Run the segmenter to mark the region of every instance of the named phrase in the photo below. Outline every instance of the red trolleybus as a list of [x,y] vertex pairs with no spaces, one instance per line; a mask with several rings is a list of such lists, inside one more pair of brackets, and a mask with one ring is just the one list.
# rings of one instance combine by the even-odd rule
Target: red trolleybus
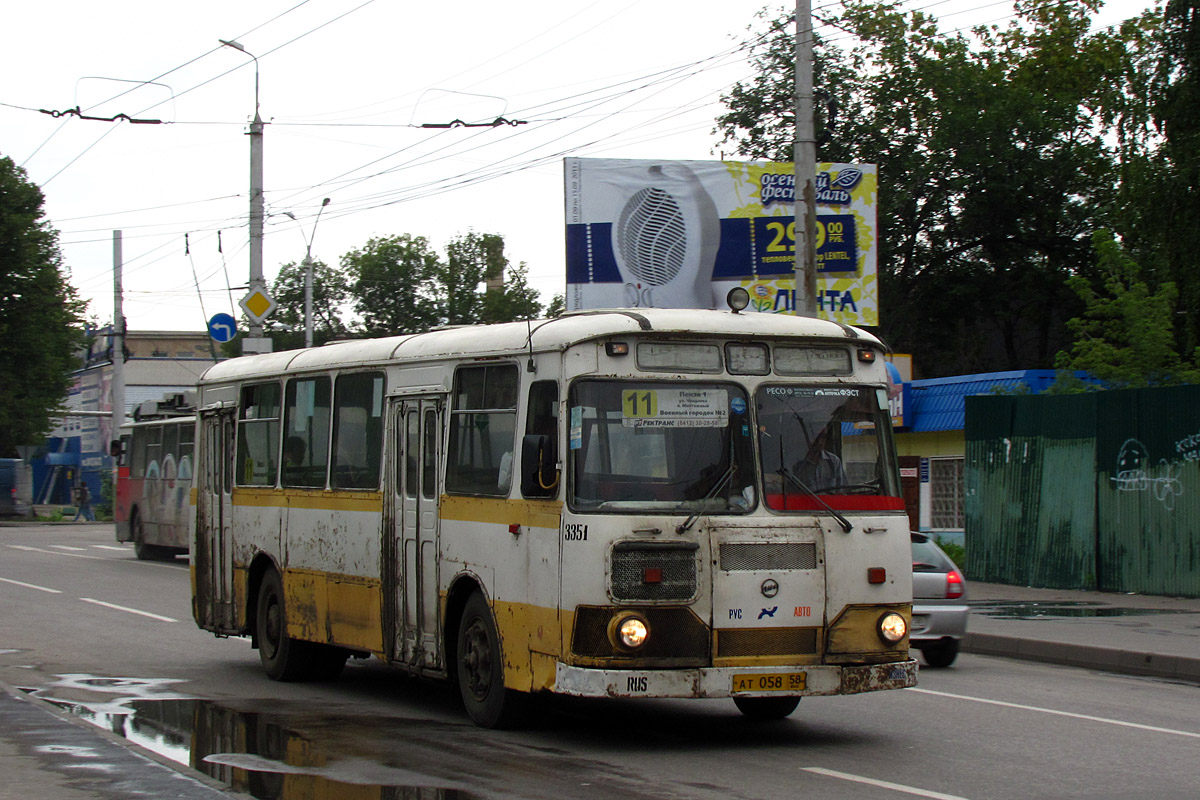
[[115,489],[114,516],[117,542],[132,542],[138,559],[170,559],[189,552],[189,517],[192,511],[189,501],[192,484],[196,417],[193,411],[178,406],[160,411],[162,418],[146,420],[135,414],[136,422],[121,427],[121,456]]

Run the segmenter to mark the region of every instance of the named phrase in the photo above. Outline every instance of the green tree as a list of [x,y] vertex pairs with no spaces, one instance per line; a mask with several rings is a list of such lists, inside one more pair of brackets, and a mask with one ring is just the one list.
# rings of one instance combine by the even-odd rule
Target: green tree
[[[904,12],[894,3],[852,2],[830,23],[854,37],[847,50],[819,47],[818,82],[848,109],[817,154],[820,160],[879,163],[881,331],[895,350],[914,352],[920,374],[931,376],[980,371],[1047,366],[1070,338],[1064,322],[1078,312],[1078,298],[1066,286],[1066,278],[1089,263],[1088,234],[1103,224],[1115,198],[1118,160],[1104,136],[1115,122],[1098,112],[1123,96],[1126,32],[1088,31],[1096,0],[1019,0],[1016,21],[1008,26],[977,29],[973,35],[940,35],[936,21],[921,12]],[[737,87],[724,99],[731,111],[718,119],[719,130],[747,157],[790,160],[791,119],[784,98],[792,82],[792,58],[778,38],[791,36],[779,22],[778,33],[753,46],[772,78]],[[762,119],[749,126],[747,108]]]
[[[1084,314],[1067,322],[1076,339],[1071,348],[1058,354],[1055,365],[1061,371],[1086,371],[1102,381],[1108,388],[1135,388],[1200,382],[1200,348],[1185,358],[1176,349],[1173,325],[1179,296],[1174,283],[1167,281],[1152,291],[1142,279],[1138,264],[1125,253],[1109,230],[1095,232],[1093,239],[1102,291],[1097,291],[1088,279],[1079,275],[1069,278],[1069,284],[1086,305]],[[1078,384],[1069,380],[1058,390],[1079,388]]]
[[445,324],[454,325],[472,324],[480,322],[484,317],[485,292],[480,291],[481,285],[493,282],[505,273],[508,263],[504,253],[504,242],[502,237],[496,234],[482,234],[470,232],[452,239],[446,246],[446,260],[438,274],[439,295],[443,300],[440,312]]
[[[272,296],[277,304],[274,314],[266,320],[264,327],[277,351],[303,347],[305,340],[305,290],[308,270],[303,262],[290,262],[283,265],[272,286]],[[330,267],[321,261],[312,261],[313,274],[312,297],[313,331],[313,345],[318,346],[332,339],[345,336],[349,330],[341,315],[343,306],[348,302],[349,296],[345,273]]]
[[487,291],[484,296],[479,322],[488,323],[527,320],[540,317],[543,311],[537,290],[530,286],[527,280],[528,268],[526,264],[522,263],[507,270],[504,285]]
[[76,353],[84,341],[83,328],[85,306],[64,275],[57,233],[44,218],[42,192],[9,157],[0,157],[0,377],[0,457],[16,457],[16,446],[38,443],[52,428],[51,415],[63,405],[74,371],[79,365]]
[[1154,85],[1154,119],[1164,139],[1149,169],[1149,184],[1157,190],[1150,195],[1142,218],[1155,230],[1151,243],[1163,266],[1163,273],[1179,286],[1182,303],[1178,334],[1181,346],[1191,348],[1200,345],[1200,177],[1200,8],[1195,0],[1169,0],[1164,10],[1159,39],[1160,47]]
[[364,248],[343,255],[341,261],[354,309],[361,318],[360,329],[366,336],[377,337],[425,331],[441,323],[441,303],[436,293],[437,281],[441,266],[437,253],[432,250],[427,239],[405,234],[370,239]]

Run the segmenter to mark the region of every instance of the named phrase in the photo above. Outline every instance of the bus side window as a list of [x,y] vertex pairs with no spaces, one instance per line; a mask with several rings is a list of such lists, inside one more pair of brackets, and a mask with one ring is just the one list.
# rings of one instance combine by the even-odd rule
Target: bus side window
[[282,468],[281,485],[287,487],[325,488],[330,417],[330,379],[324,375],[313,378],[295,379],[288,382],[285,395],[284,428],[285,432]]
[[237,450],[235,484],[245,486],[274,486],[276,478],[276,465],[279,449],[280,386],[277,382],[245,386],[242,388],[238,424]]
[[462,367],[456,372],[446,464],[446,492],[453,494],[507,496],[510,489],[515,442],[518,371],[514,364]]
[[530,386],[528,398],[525,437],[522,444],[521,485],[523,496],[540,498],[555,497],[558,491],[559,472],[556,468],[558,453],[558,385],[556,381],[537,381]]
[[383,407],[384,379],[381,373],[341,374],[336,381],[334,402],[335,406],[334,455],[331,484],[335,488],[378,489],[379,485],[383,430]]

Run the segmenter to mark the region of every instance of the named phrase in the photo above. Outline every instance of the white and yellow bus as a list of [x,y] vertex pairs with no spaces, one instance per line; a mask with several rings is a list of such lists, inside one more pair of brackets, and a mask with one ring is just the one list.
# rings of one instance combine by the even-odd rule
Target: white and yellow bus
[[195,619],[218,636],[250,635],[268,675],[280,681],[337,676],[349,656],[373,656],[419,675],[456,681],[470,716],[484,727],[512,724],[531,692],[590,697],[729,698],[749,717],[778,718],[791,713],[803,695],[836,695],[914,686],[917,666],[907,650],[912,591],[909,535],[891,435],[882,344],[867,332],[826,321],[779,315],[693,310],[640,309],[573,313],[551,320],[460,328],[238,358],[211,367],[200,381],[192,571]]

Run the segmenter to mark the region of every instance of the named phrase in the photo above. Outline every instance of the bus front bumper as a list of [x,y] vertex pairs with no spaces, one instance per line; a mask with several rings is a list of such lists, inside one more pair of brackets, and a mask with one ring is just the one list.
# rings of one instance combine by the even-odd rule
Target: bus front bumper
[[553,692],[583,697],[709,698],[740,696],[752,697],[781,696],[833,696],[916,686],[918,667],[915,658],[902,661],[858,666],[812,665],[801,667],[735,667],[645,670],[611,670],[576,667],[557,662]]

